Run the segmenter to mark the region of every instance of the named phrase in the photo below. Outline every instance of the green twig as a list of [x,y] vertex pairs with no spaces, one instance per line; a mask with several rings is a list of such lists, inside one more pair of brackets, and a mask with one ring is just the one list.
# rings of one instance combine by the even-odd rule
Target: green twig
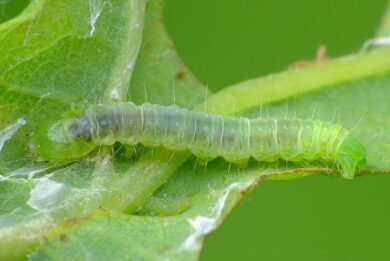
[[[264,77],[246,81],[229,87],[210,97],[207,101],[207,108],[210,113],[228,115],[241,112],[251,108],[258,107],[264,104],[289,98],[289,97],[320,89],[327,86],[331,86],[346,82],[354,81],[365,78],[383,75],[390,72],[390,50],[383,49],[355,55],[348,56],[332,60],[322,64],[279,73]],[[205,108],[202,104],[199,108]]]

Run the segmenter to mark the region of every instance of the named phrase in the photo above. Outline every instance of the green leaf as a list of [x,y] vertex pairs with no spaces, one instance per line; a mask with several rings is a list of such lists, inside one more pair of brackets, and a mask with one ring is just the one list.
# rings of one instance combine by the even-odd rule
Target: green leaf
[[29,1],[27,0],[21,0],[17,2],[15,1],[9,1],[5,0],[7,1],[1,1],[0,4],[0,23],[2,23],[15,17],[16,16],[28,5]]
[[1,136],[6,140],[0,155],[0,162],[2,177],[0,181],[1,207],[4,211],[0,218],[0,257],[21,257],[36,243],[39,235],[66,217],[83,216],[100,205],[105,198],[101,195],[110,190],[109,183],[118,176],[109,160],[79,162],[62,166],[52,165],[37,161],[33,140],[35,128],[48,119],[56,118],[63,113],[76,106],[82,108],[90,104],[102,102],[109,102],[126,99],[130,79],[142,39],[143,18],[145,2],[141,0],[85,1],[69,1],[41,0],[32,2],[21,15],[0,25],[0,90],[1,94],[0,129],[7,129],[23,119],[26,123],[17,130],[12,137]]
[[[54,165],[37,161],[32,138],[37,126],[75,107],[82,109],[90,104],[122,101],[127,99],[139,103],[146,101],[167,105],[175,103],[179,106],[221,114],[237,114],[253,117],[268,113],[274,117],[284,117],[286,112],[304,118],[312,117],[339,123],[348,128],[364,143],[368,151],[368,168],[359,170],[360,175],[388,172],[389,127],[385,123],[390,111],[386,101],[390,77],[390,50],[383,49],[333,60],[320,65],[285,72],[237,84],[209,98],[205,104],[199,104],[208,90],[197,81],[179,60],[161,22],[162,1],[149,1],[146,8],[145,29],[142,35],[144,0],[80,1],[39,0],[34,2],[19,16],[0,25],[0,89],[1,93],[0,128],[0,141],[5,142],[0,154],[0,210],[0,258],[22,258],[41,242],[30,259],[134,259],[153,260],[161,258],[177,260],[193,260],[197,258],[205,236],[218,227],[244,194],[264,178],[295,178],[316,173],[339,174],[337,169],[321,162],[301,162],[296,164],[281,162],[270,164],[252,161],[246,169],[239,169],[220,159],[203,166],[196,165],[196,160],[187,153],[173,153],[160,148],[148,150],[139,145],[136,155],[130,156],[124,147],[102,148],[83,160],[60,165]],[[107,210],[90,213],[99,207]]]
[[[13,124],[20,116],[28,123],[12,137],[4,148],[0,157],[2,165],[1,204],[4,208],[4,213],[1,217],[0,256],[11,258],[22,257],[36,244],[39,236],[61,220],[68,217],[80,217],[100,206],[120,209],[127,205],[129,201],[141,201],[167,180],[153,173],[153,164],[161,172],[161,165],[167,165],[161,156],[156,163],[142,160],[134,169],[127,169],[134,161],[118,152],[114,158],[110,150],[102,151],[85,161],[61,166],[42,163],[36,163],[37,159],[32,152],[25,152],[30,140],[24,133],[33,134],[36,127],[49,118],[53,118],[75,106],[83,108],[88,105],[102,101],[109,102],[123,99],[128,89],[130,76],[141,39],[144,1],[97,1],[66,3],[55,1],[36,1],[22,15],[2,25],[2,53],[9,55],[0,63],[1,71],[1,90],[4,107],[1,111],[4,115],[3,128]],[[148,5],[148,17],[142,49],[134,76],[133,82],[130,86],[135,101],[137,97],[144,97],[144,93],[158,92],[157,96],[161,104],[171,104],[173,91],[181,105],[197,104],[202,98],[205,91],[201,85],[181,63],[172,49],[172,44],[166,34],[160,20],[162,2],[154,1]],[[58,13],[63,14],[63,20],[54,25],[47,21],[56,18]],[[164,90],[165,82],[175,84],[175,89],[170,86]],[[60,39],[41,37],[56,34]],[[67,28],[67,20],[73,21],[73,27]],[[77,19],[80,27],[85,27],[83,32],[77,26]],[[34,70],[31,74],[29,68]]]
[[[72,254],[71,258],[85,257],[87,255],[95,255],[93,249],[100,249],[95,257],[103,256],[110,251],[111,247],[106,240],[95,244],[86,243],[80,252],[74,253],[75,243],[70,237],[85,237],[93,235],[95,230],[99,229],[100,233],[111,235],[119,245],[127,243],[135,248],[121,253],[138,259],[154,260],[156,256],[150,253],[158,252],[160,256],[175,260],[190,259],[196,259],[201,248],[201,243],[205,235],[217,227],[242,197],[242,193],[253,187],[261,176],[287,175],[293,177],[314,173],[323,172],[331,174],[338,171],[329,168],[318,166],[307,167],[276,164],[272,166],[260,163],[252,163],[245,171],[232,167],[229,172],[229,164],[221,160],[211,162],[206,169],[202,167],[194,167],[194,158],[182,166],[169,181],[162,187],[138,209],[136,218],[128,218],[126,225],[121,226],[120,232],[113,233],[122,222],[116,223],[112,217],[97,216],[93,223],[81,224],[73,227],[60,226],[49,237],[49,244],[40,248],[32,257],[38,259],[45,258],[55,259],[63,253]],[[303,117],[310,117],[316,109],[322,113],[320,118],[325,119],[333,117],[335,109],[340,109],[341,122],[345,122],[346,127],[356,124],[363,115],[362,112],[377,114],[384,106],[369,101],[372,94],[375,98],[378,93],[382,94],[386,89],[390,80],[388,76],[379,76],[363,79],[358,77],[342,84],[320,88],[296,97],[266,106],[276,115],[284,115],[287,101],[295,105],[292,110]],[[370,121],[366,123],[359,123],[363,131],[377,132]],[[358,56],[349,60],[353,65],[356,61],[365,61],[369,54],[362,60]],[[138,240],[146,240],[149,244],[143,243],[135,246],[134,237]],[[302,73],[312,74],[312,69],[302,69]],[[107,223],[109,219],[109,225],[100,226],[101,222]],[[71,240],[63,242],[64,235]],[[367,145],[373,140],[364,140]],[[367,107],[371,108],[373,112],[367,112]],[[344,68],[349,68],[351,64],[347,63]],[[359,108],[356,104],[360,105],[360,111],[351,108]],[[320,66],[318,70],[328,71]],[[257,117],[258,110],[253,111]],[[381,56],[387,53],[381,51]],[[275,75],[274,80],[279,80]],[[379,142],[383,137],[378,137]],[[290,84],[285,88],[291,88]],[[293,102],[299,99],[303,101]],[[383,114],[387,114],[386,108]],[[164,223],[164,229],[160,228]],[[351,104],[345,102],[347,99]],[[248,116],[253,112],[249,111]],[[292,74],[296,72],[286,72]],[[380,170],[376,172],[386,172]],[[364,135],[360,138],[365,139]]]

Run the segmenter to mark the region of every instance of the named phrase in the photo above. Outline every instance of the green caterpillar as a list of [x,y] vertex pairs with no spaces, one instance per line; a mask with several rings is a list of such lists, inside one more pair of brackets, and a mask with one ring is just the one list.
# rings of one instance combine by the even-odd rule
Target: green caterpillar
[[289,161],[314,160],[320,159],[336,161],[342,172],[343,178],[353,178],[357,164],[365,161],[365,150],[362,144],[345,129],[339,125],[317,120],[285,119],[264,118],[250,119],[242,117],[226,117],[181,109],[175,106],[166,107],[145,103],[139,106],[129,102],[115,105],[99,105],[90,107],[85,113],[76,117],[68,117],[48,126],[43,126],[37,131],[36,139],[39,156],[54,163],[84,156],[100,145],[111,145],[116,142],[132,145],[140,142],[146,146],[162,146],[169,150],[190,150],[194,155],[203,160],[210,160],[220,156],[233,163],[242,164],[246,162],[252,157],[258,161],[265,161],[269,162],[281,159]]

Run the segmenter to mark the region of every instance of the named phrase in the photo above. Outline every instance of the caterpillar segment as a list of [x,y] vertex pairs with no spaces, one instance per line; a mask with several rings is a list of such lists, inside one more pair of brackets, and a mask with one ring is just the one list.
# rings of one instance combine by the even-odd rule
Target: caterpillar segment
[[64,161],[85,156],[98,146],[103,145],[110,145],[116,142],[129,145],[140,143],[151,147],[162,146],[169,150],[189,150],[201,160],[208,161],[220,156],[230,162],[244,166],[250,158],[260,161],[272,162],[281,159],[288,161],[317,160],[336,161],[342,173],[342,177],[349,179],[353,178],[357,165],[365,160],[365,150],[362,144],[340,125],[316,120],[260,118],[252,119],[241,117],[226,117],[198,112],[194,112],[174,106],[167,107],[145,103],[139,106],[128,102],[114,105],[99,105],[90,107],[85,113],[77,117],[67,117],[54,123],[43,125],[36,135],[39,155],[46,160],[54,162]]

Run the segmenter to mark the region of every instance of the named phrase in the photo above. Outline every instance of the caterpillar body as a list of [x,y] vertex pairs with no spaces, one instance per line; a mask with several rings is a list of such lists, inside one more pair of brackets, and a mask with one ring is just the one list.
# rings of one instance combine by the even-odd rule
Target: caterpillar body
[[220,156],[230,162],[241,164],[245,163],[251,157],[258,161],[265,161],[269,162],[281,159],[289,161],[314,160],[321,159],[325,160],[336,161],[342,172],[343,178],[353,178],[358,163],[365,161],[365,150],[362,144],[340,125],[316,120],[260,118],[252,119],[241,117],[226,117],[199,112],[195,112],[173,106],[167,107],[145,103],[139,106],[130,102],[113,105],[96,105],[91,107],[82,114],[76,117],[67,117],[56,122],[42,127],[36,134],[37,149],[40,156],[45,159],[54,162],[63,161],[84,156],[91,152],[96,147],[102,145],[110,145],[116,142],[132,145],[140,142],[147,146],[162,146],[170,150],[189,150],[196,156],[203,160],[210,160]]

